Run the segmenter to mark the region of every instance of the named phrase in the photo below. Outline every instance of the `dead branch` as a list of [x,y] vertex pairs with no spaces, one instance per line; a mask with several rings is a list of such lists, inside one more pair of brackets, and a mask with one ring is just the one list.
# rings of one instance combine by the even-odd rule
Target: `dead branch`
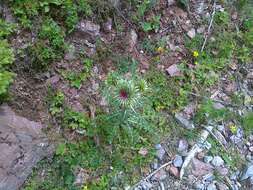
[[193,158],[194,158],[195,154],[201,152],[203,149],[203,145],[205,142],[209,134],[209,131],[212,131],[213,127],[214,126],[207,126],[206,128],[202,130],[200,137],[197,143],[193,146],[185,159],[180,171],[180,178],[181,180],[184,174],[186,169],[190,163]]
[[230,103],[220,100],[210,98],[206,96],[201,95],[191,92],[186,92],[189,94],[193,96],[203,98],[208,100],[209,99],[213,100],[212,101],[220,103],[227,106],[236,107],[241,107],[238,105]]
[[171,161],[170,161],[166,163],[161,166],[146,177],[145,178],[141,180],[130,188],[130,190],[132,190],[143,182],[149,180],[152,176],[165,167],[171,164],[173,162]]
[[209,36],[213,21],[216,10],[216,0],[214,0],[213,6],[213,10],[210,22],[208,28],[208,30],[205,36],[205,37],[201,50],[202,53],[204,49],[208,38]]

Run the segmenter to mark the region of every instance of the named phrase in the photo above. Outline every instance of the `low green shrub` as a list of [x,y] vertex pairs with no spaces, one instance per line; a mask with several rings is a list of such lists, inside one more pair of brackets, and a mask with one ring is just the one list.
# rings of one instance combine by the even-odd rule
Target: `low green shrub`
[[75,130],[86,131],[90,126],[90,120],[88,116],[87,116],[83,113],[74,111],[70,109],[66,109],[64,113],[64,126],[73,130]]
[[41,29],[39,32],[39,38],[44,40],[48,40],[51,47],[55,50],[59,50],[64,49],[64,39],[65,35],[63,31],[59,25],[51,18],[47,18],[49,19],[44,20],[42,24]]
[[64,104],[64,101],[65,97],[63,93],[59,91],[60,92],[58,92],[54,95],[50,101],[50,106],[49,110],[51,114],[56,116],[61,113],[62,113]]
[[0,101],[7,92],[9,86],[13,80],[13,78],[15,74],[11,72],[7,71],[9,65],[13,63],[14,59],[14,54],[12,50],[9,46],[7,41],[5,40],[0,40]]
[[16,25],[12,23],[5,22],[4,20],[0,18],[0,38],[4,38],[11,34],[12,33],[13,33],[16,27]]
[[39,69],[43,69],[47,68],[50,63],[51,62],[56,59],[61,57],[64,53],[66,47],[64,39],[65,35],[65,34],[61,28],[52,18],[48,18],[43,22],[39,32],[38,34],[38,38],[35,42],[34,44],[29,47],[29,50],[34,68]]
[[83,62],[83,67],[81,71],[81,72],[78,73],[73,71],[67,72],[62,72],[63,77],[70,82],[70,86],[75,88],[80,89],[83,81],[85,81],[88,77],[93,64],[93,60],[88,58],[85,58]]

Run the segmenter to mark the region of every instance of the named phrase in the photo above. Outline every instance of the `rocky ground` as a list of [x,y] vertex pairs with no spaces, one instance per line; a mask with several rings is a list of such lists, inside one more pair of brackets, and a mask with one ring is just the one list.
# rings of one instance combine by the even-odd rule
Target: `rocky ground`
[[[86,182],[97,181],[102,178],[100,170],[104,172],[114,170],[112,165],[97,169],[83,168],[77,163],[79,169],[71,167],[77,189],[125,189],[142,190],[155,189],[164,190],[168,189],[225,190],[253,189],[253,137],[252,132],[253,120],[250,114],[253,110],[252,98],[253,94],[253,78],[252,49],[249,50],[249,55],[239,54],[238,46],[232,43],[234,56],[229,56],[229,63],[224,67],[208,66],[199,72],[188,72],[198,68],[202,58],[199,54],[210,51],[214,56],[226,54],[226,48],[211,47],[219,43],[217,34],[224,33],[224,42],[228,33],[238,34],[234,39],[239,38],[239,28],[244,18],[231,2],[216,1],[212,2],[195,0],[187,1],[159,0],[151,10],[145,12],[145,20],[150,20],[152,30],[140,28],[130,17],[128,13],[132,11],[124,2],[113,1],[114,13],[101,21],[90,18],[80,18],[73,31],[64,38],[69,47],[60,59],[55,59],[46,71],[36,72],[32,70],[32,57],[26,49],[29,43],[33,43],[37,36],[34,30],[29,31],[19,27],[13,36],[9,40],[17,58],[11,69],[17,75],[9,91],[11,98],[7,103],[17,115],[27,118],[26,122],[35,121],[47,126],[45,132],[50,144],[55,145],[70,141],[84,141],[89,137],[82,137],[84,131],[62,128],[62,118],[58,115],[53,115],[47,95],[53,92],[63,92],[65,106],[78,113],[82,113],[92,119],[102,110],[107,110],[108,103],[100,91],[109,72],[118,69],[122,59],[127,57],[128,63],[120,67],[121,71],[132,66],[141,76],[145,76],[154,69],[165,75],[167,79],[177,81],[161,88],[176,89],[177,97],[171,99],[187,96],[187,100],[177,100],[177,105],[167,111],[168,103],[160,104],[155,108],[177,123],[175,128],[171,127],[168,133],[164,128],[160,134],[160,143],[151,144],[152,148],[145,146],[131,147],[140,156],[146,158],[153,149],[152,158],[143,166],[136,164],[137,176],[135,171],[131,174],[117,170],[117,175],[135,176],[133,180],[124,182],[120,185],[111,186],[109,182],[101,182],[102,185],[86,186]],[[46,179],[53,157],[49,156],[49,165],[37,167],[36,173],[20,188],[26,190],[34,190],[42,187],[35,184]],[[44,154],[32,146],[31,142],[31,147],[26,145],[22,155],[32,160],[31,165],[27,166],[27,162],[21,166],[29,173],[36,163],[49,154],[46,149]],[[21,182],[4,180],[3,173],[13,169],[5,166],[3,172],[0,164],[0,190],[17,189],[24,181],[28,175],[22,176]],[[0,10],[2,17],[9,22],[17,22],[9,7],[3,4]],[[1,122],[0,140],[10,132],[4,128],[8,125]],[[199,36],[203,39],[198,47],[193,47],[187,41],[195,41]],[[158,13],[160,17],[157,26],[152,20]],[[224,22],[229,14],[229,23],[219,26],[218,21]],[[112,152],[113,147],[108,145],[102,148]],[[215,15],[221,15],[217,22],[213,21]],[[94,135],[94,142],[98,145],[99,138]],[[201,104],[205,100],[212,103],[211,109],[209,104]],[[4,147],[9,157],[17,153],[9,154],[8,148]],[[21,168],[15,172],[15,177],[20,174]],[[208,87],[204,85],[205,81],[212,83]],[[6,118],[0,112],[0,121]],[[55,161],[62,158],[56,153]],[[128,78],[131,72],[126,72],[124,76]],[[199,82],[206,73],[210,75]],[[190,159],[189,165],[184,166],[187,159]],[[212,78],[217,78],[214,83],[208,80]],[[133,59],[139,63],[135,68]],[[191,159],[188,155],[195,150]],[[42,156],[33,155],[38,151]],[[11,160],[0,161],[4,162],[15,162]],[[64,186],[65,189],[71,189],[70,186]],[[81,74],[77,77],[71,73]],[[239,47],[244,48],[243,42]],[[248,46],[252,48],[252,41]],[[83,60],[83,56],[90,59]],[[86,70],[90,71],[86,77]],[[17,185],[11,186],[12,182]]]

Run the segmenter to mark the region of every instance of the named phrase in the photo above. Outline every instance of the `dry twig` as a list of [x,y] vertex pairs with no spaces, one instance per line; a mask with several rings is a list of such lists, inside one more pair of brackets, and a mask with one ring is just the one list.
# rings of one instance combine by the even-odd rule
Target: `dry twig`
[[209,134],[209,131],[212,131],[213,127],[214,126],[210,126],[206,127],[206,128],[202,130],[199,141],[192,147],[187,156],[185,159],[180,171],[180,178],[181,180],[184,174],[186,169],[190,163],[193,158],[194,158],[195,154],[200,152],[204,149],[203,148],[202,144],[204,144]]
[[129,24],[127,25],[129,25],[133,28],[135,28],[133,24],[125,17],[119,9],[118,7],[114,6],[113,7],[116,11],[119,16],[126,22]]
[[213,21],[216,10],[216,0],[214,0],[213,6],[213,10],[210,22],[208,28],[207,35],[206,33],[205,37],[201,50],[202,53],[204,49],[208,38],[209,36]]
[[172,163],[172,161],[170,161],[166,163],[161,166],[146,177],[131,187],[130,190],[132,190],[143,182],[148,180],[155,174],[159,171]]
[[239,105],[234,104],[220,100],[210,98],[206,96],[204,96],[191,92],[186,92],[189,94],[193,96],[203,98],[208,100],[211,99],[212,101],[220,103],[227,106],[235,107],[239,107]]

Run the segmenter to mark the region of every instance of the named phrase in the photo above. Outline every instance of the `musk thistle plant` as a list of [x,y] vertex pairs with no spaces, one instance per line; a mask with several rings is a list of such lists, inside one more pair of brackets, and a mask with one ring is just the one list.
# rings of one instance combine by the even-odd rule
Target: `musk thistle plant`
[[138,108],[143,106],[145,94],[148,90],[146,81],[137,77],[130,78],[117,76],[113,73],[110,73],[108,77],[106,83],[106,87],[105,96],[109,104],[115,108],[121,109],[123,110],[130,109],[134,111]]
[[[149,101],[148,96],[150,93],[150,89],[147,84],[145,80],[136,75],[130,76],[124,76],[120,75],[115,72],[111,72],[108,76],[105,82],[104,91],[104,96],[106,99],[109,109],[104,119],[105,123],[101,127],[103,131],[107,131],[111,143],[115,139],[124,139],[125,141],[133,143],[139,141],[140,139],[139,137],[146,133],[150,132],[153,127],[156,126],[153,122],[156,118],[156,114],[152,107],[152,101]],[[109,124],[109,128],[104,126],[106,126]]]

